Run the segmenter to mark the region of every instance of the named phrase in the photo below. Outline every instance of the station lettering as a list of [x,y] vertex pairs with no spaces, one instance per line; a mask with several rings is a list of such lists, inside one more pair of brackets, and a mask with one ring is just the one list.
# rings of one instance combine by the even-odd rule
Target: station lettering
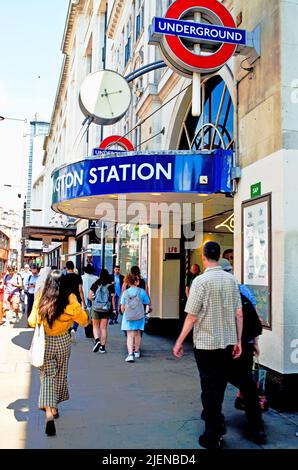
[[172,163],[163,164],[159,163],[154,164],[148,163],[143,163],[139,164],[135,163],[128,163],[126,164],[110,165],[112,166],[104,165],[90,168],[86,179],[85,178],[84,169],[71,171],[65,174],[59,175],[55,181],[54,186],[54,190],[57,192],[83,185],[86,180],[91,185],[100,184],[107,184],[111,182],[127,182],[140,180],[143,181],[154,180],[158,181],[162,178],[168,180],[172,180],[173,176],[173,167]]
[[54,189],[56,192],[60,190],[69,189],[72,187],[76,187],[78,185],[83,185],[84,171],[80,170],[81,171],[77,171],[69,172],[58,177],[55,182],[54,187]]
[[239,30],[232,28],[227,28],[214,25],[208,25],[200,23],[193,23],[165,18],[155,18],[155,31],[161,34],[174,35],[188,38],[227,43],[241,44],[245,44],[246,40],[246,32],[243,30]]

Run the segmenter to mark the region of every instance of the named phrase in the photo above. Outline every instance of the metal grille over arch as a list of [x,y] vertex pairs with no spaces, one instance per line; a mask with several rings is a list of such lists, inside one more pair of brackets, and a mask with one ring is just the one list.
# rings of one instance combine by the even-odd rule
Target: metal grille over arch
[[202,98],[203,108],[200,117],[193,117],[190,109],[183,123],[183,129],[179,145],[179,150],[212,150],[221,148],[228,150],[233,149],[234,143],[234,108],[231,96],[225,82],[218,74],[209,78],[202,83]]

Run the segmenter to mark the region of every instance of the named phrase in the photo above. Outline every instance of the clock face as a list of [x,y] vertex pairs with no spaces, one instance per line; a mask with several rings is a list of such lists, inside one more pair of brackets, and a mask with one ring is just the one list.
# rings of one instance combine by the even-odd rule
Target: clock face
[[81,87],[79,99],[80,108],[84,115],[87,116],[93,117],[93,122],[100,125],[110,125],[115,123],[121,119],[127,111],[131,102],[131,90],[125,78],[116,72],[109,70],[102,70],[88,75],[85,79]]

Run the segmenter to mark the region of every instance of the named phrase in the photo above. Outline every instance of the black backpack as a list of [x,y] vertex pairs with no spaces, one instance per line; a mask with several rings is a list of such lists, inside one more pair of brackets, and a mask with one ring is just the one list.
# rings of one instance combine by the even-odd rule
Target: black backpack
[[246,343],[252,340],[258,336],[262,334],[262,324],[260,319],[254,306],[250,300],[246,296],[241,293],[242,306],[243,312],[243,323],[242,342]]

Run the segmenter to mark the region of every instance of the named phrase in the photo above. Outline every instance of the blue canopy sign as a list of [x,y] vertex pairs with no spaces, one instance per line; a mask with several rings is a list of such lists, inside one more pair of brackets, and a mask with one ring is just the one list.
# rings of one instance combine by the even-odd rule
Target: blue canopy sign
[[117,157],[109,156],[105,158],[93,159],[88,159],[61,167],[53,172],[53,192],[52,203],[56,204],[65,200],[93,196],[100,196],[113,194],[146,193],[190,193],[207,194],[222,193],[231,194],[232,151],[218,149],[210,152],[200,152],[182,151],[152,154],[128,152]]

